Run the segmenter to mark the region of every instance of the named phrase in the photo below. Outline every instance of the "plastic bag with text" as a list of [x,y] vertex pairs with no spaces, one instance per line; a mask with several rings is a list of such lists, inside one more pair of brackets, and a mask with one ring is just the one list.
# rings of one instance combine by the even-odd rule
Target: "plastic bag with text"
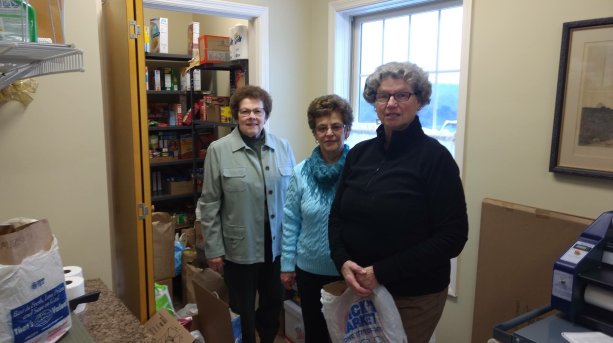
[[0,342],[31,343],[43,343],[56,342],[72,327],[64,281],[64,273],[57,240],[52,234],[47,220],[32,220],[18,218],[0,224],[0,304]]
[[322,312],[326,321],[332,342],[337,343],[406,343],[407,339],[403,327],[400,316],[391,295],[384,286],[377,287],[371,296],[364,298],[358,296],[341,281],[326,285],[321,291]]

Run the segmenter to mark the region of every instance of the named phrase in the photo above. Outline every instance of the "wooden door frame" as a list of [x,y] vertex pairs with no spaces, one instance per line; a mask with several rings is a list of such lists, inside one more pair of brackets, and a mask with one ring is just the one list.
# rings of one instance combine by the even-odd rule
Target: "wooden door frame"
[[259,86],[265,89],[269,89],[269,15],[267,7],[253,5],[234,2],[215,0],[143,0],[143,7],[171,11],[228,17],[248,20],[249,50],[249,80],[250,84]]

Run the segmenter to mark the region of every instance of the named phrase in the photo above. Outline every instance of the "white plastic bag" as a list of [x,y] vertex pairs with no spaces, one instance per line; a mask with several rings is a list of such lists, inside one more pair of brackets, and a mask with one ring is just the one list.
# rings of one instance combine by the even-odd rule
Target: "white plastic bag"
[[[341,281],[325,285],[321,292],[322,311],[327,324],[329,333],[333,343],[406,343],[407,339],[400,316],[391,295],[383,285],[377,287],[371,296],[364,298],[357,296],[353,290],[348,287]],[[336,295],[344,288],[341,295]]]
[[0,224],[0,305],[0,343],[10,342],[21,343],[45,343],[56,342],[71,328],[71,320],[65,288],[63,267],[59,252],[57,239],[52,235],[47,219],[30,223],[26,221],[8,222]]

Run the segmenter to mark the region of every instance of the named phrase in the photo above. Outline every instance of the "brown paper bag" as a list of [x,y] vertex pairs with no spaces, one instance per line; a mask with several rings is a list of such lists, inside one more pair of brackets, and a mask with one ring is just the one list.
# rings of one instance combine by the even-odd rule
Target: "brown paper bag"
[[193,285],[195,283],[213,293],[216,293],[220,299],[226,303],[229,303],[229,295],[223,277],[218,273],[209,268],[202,269],[195,267],[191,264],[187,264],[182,277],[184,278],[185,286],[185,293],[184,303],[196,303],[196,297]]
[[190,303],[194,304],[196,303],[196,299],[193,284],[194,276],[202,271],[202,269],[194,266],[190,264],[186,264],[182,270],[182,287],[183,301],[186,305]]
[[156,281],[175,277],[174,258],[174,238],[176,225],[174,219],[169,213],[163,212],[153,212],[152,217],[153,245],[154,269],[154,278]]
[[41,341],[46,342],[57,342],[72,326],[65,287],[63,266],[59,253],[58,242],[53,236],[47,220],[30,220],[21,218],[15,220],[11,220],[0,225],[0,279],[2,281],[0,297],[0,342],[10,341],[23,342]]

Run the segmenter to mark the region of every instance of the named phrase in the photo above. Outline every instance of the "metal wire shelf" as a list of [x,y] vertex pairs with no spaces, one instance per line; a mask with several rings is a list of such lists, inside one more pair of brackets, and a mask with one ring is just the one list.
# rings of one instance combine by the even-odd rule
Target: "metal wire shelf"
[[20,42],[0,42],[0,90],[17,80],[38,76],[60,73],[80,71],[84,71],[83,64],[83,50],[77,49],[70,45],[48,44]]

